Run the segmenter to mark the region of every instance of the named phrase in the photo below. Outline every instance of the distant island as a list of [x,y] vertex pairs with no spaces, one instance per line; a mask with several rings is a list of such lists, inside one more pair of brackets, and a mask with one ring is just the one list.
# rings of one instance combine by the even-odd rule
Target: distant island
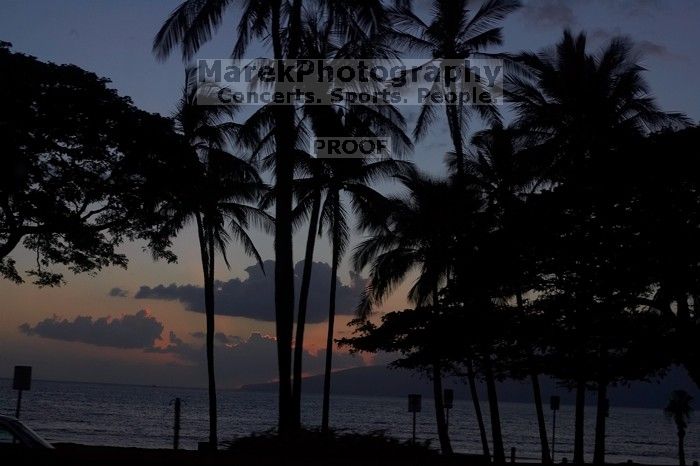
[[[336,395],[403,397],[410,393],[419,393],[428,398],[432,398],[432,388],[429,380],[414,373],[384,366],[365,366],[334,372],[332,391]],[[678,387],[692,387],[693,383],[683,368],[671,368],[662,380],[647,382],[635,382],[627,386],[619,386],[611,388],[609,396],[612,406],[662,409],[668,401],[668,393]],[[499,400],[506,402],[515,402],[532,403],[532,390],[527,381],[520,381],[507,380],[498,384]],[[553,379],[543,376],[541,382],[542,393],[546,399],[553,394],[560,395],[563,404],[574,404],[576,394],[557,384]],[[468,389],[464,381],[452,377],[445,379],[445,387],[454,389],[456,399],[468,399]],[[323,393],[323,374],[303,378],[304,393]],[[245,384],[239,390],[261,392],[277,392],[277,382]],[[588,391],[587,404],[595,404],[595,391]],[[486,398],[486,389],[482,385],[479,389],[479,395]],[[696,399],[700,399],[700,391],[690,392]]]

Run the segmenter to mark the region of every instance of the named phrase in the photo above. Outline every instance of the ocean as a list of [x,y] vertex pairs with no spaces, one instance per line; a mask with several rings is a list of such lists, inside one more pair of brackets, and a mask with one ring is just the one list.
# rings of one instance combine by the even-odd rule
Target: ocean
[[[178,396],[182,401],[180,448],[195,449],[198,441],[205,441],[207,436],[207,392],[203,389],[42,381],[34,381],[32,389],[23,395],[21,419],[50,442],[66,442],[86,444],[156,448],[171,448],[174,410],[172,401]],[[627,408],[611,407],[607,428],[607,461],[612,462],[632,461],[649,464],[677,464],[677,438],[675,426],[659,409]],[[377,431],[402,439],[411,437],[411,418],[405,398],[349,396],[333,396],[331,402],[331,425],[336,430],[366,433]],[[275,426],[277,413],[275,393],[222,390],[218,395],[220,441],[226,441],[255,432],[263,432]],[[504,403],[500,405],[506,455],[514,446],[519,460],[538,460],[540,446],[534,406],[529,403]],[[455,406],[450,412],[450,434],[454,449],[459,452],[479,454],[481,447],[471,401],[456,398]],[[573,406],[563,405],[557,414],[556,448],[555,459],[558,463],[565,456],[571,461],[573,445]],[[421,413],[417,414],[417,436],[419,440],[430,440],[433,446],[438,446],[431,399],[424,399]],[[700,459],[700,423],[691,418],[686,439],[686,457],[689,464]],[[303,421],[309,428],[320,424],[321,396],[314,394],[303,397]],[[16,394],[11,388],[11,380],[0,379],[0,414],[14,415]],[[595,406],[587,406],[586,427],[586,460],[592,460]],[[551,412],[547,409],[548,433],[551,441]],[[482,409],[488,424],[488,407],[484,402]]]

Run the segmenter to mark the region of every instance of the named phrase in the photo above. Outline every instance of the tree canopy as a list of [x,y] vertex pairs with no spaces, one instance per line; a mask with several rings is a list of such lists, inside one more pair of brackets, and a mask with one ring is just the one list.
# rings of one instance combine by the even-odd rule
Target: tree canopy
[[151,207],[166,183],[177,182],[172,160],[180,151],[179,139],[169,119],[140,110],[126,97],[109,88],[109,80],[72,65],[60,65],[42,62],[31,56],[11,51],[8,42],[0,45],[0,97],[3,102],[0,112],[0,149],[3,167],[0,177],[0,275],[19,283],[24,281],[11,255],[20,245],[36,253],[36,265],[26,272],[39,285],[57,285],[63,281],[62,271],[52,270],[51,265],[64,266],[74,273],[94,272],[111,265],[126,266],[127,258],[116,248],[125,240],[144,239],[152,246],[155,255],[174,259],[167,250],[168,239],[159,235],[161,221]]

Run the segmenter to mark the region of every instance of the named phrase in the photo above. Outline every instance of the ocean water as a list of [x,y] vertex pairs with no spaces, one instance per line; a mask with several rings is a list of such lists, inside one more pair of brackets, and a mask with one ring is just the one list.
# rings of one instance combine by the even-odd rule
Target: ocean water
[[[168,448],[172,445],[173,411],[172,401],[176,396],[182,398],[181,448],[192,449],[207,438],[207,392],[203,389],[34,381],[32,390],[23,394],[21,419],[50,442],[58,442],[154,448]],[[677,439],[675,426],[660,410],[612,407],[607,426],[607,460],[611,462],[633,461],[650,464],[677,464]],[[358,432],[384,431],[395,438],[408,439],[411,434],[411,418],[405,398],[345,396],[334,396],[331,402],[331,424],[334,429]],[[221,390],[219,394],[219,428],[221,441],[272,429],[277,421],[276,394]],[[500,407],[506,453],[515,446],[517,458],[524,460],[538,460],[539,442],[534,406],[523,403],[502,403]],[[471,402],[458,398],[450,414],[450,435],[456,452],[480,453],[481,447]],[[573,445],[573,406],[563,405],[557,415],[556,447],[555,460],[560,461],[564,456],[571,460]],[[417,437],[421,440],[430,440],[434,446],[438,445],[431,399],[423,399],[423,411],[417,415]],[[303,422],[310,427],[320,425],[321,395],[306,395],[303,400]],[[700,423],[691,419],[686,440],[686,457],[689,464],[700,459]],[[10,380],[0,378],[0,413],[13,415],[16,399]],[[592,459],[595,408],[588,405],[586,420],[586,460]],[[551,412],[547,411],[548,433],[551,441]],[[484,402],[482,408],[488,428],[488,408]]]

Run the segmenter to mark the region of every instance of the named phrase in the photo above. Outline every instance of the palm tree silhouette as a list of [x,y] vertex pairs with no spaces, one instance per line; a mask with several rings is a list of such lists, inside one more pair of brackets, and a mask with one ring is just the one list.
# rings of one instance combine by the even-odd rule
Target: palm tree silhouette
[[[293,180],[298,148],[297,120],[294,105],[278,105],[266,111],[268,125],[272,129],[268,139],[276,154],[274,195],[275,199],[275,313],[279,390],[279,431],[285,433],[295,429],[299,415],[295,411],[292,395],[292,343],[294,320],[293,219]],[[245,2],[238,27],[238,35],[233,51],[233,58],[242,58],[252,40],[270,41],[274,59],[295,59],[301,56],[304,26],[304,0],[252,0]],[[184,60],[189,61],[204,43],[210,40],[215,32],[221,25],[226,9],[235,3],[230,0],[185,0],[172,12],[154,38],[153,50],[157,57],[164,59],[179,45]],[[382,0],[353,0],[320,2],[318,11],[329,19],[328,25],[335,34],[344,35],[350,39],[370,33],[386,23]],[[280,83],[276,82],[274,91],[288,91]]]
[[684,441],[689,420],[693,409],[691,404],[693,397],[683,390],[675,390],[672,393],[668,403],[664,410],[665,415],[674,421],[677,427],[678,441],[678,448],[679,462],[680,466],[685,466],[685,460]]
[[644,69],[638,62],[639,56],[633,52],[634,43],[623,37],[614,38],[596,54],[588,53],[586,33],[575,36],[568,29],[555,47],[536,52],[523,52],[516,58],[526,72],[506,74],[505,91],[516,112],[515,126],[544,142],[552,157],[549,175],[556,179],[575,178],[574,168],[584,166],[593,154],[610,151],[637,136],[674,125],[688,123],[682,114],[664,112],[659,109],[642,74]]
[[348,246],[350,228],[347,216],[348,210],[343,201],[344,195],[349,196],[355,210],[361,207],[370,209],[381,202],[381,195],[369,186],[374,182],[395,175],[405,169],[405,165],[398,161],[391,160],[368,163],[361,159],[330,161],[330,176],[326,190],[325,200],[321,209],[320,228],[326,227],[331,243],[332,260],[328,327],[327,331],[322,414],[322,431],[329,432],[330,395],[334,326],[338,266]]
[[232,118],[236,108],[232,106],[204,106],[195,104],[196,88],[192,83],[194,70],[190,69],[186,74],[186,85],[175,116],[176,127],[183,135],[188,146],[192,162],[189,167],[193,181],[173,196],[174,202],[166,207],[183,226],[191,218],[195,219],[199,243],[204,282],[209,409],[209,443],[211,448],[216,448],[218,442],[217,429],[217,407],[214,356],[215,310],[215,259],[218,252],[229,267],[226,251],[232,241],[239,243],[246,254],[253,256],[262,267],[262,260],[247,232],[250,225],[258,225],[271,230],[272,218],[254,205],[266,189],[254,166],[228,152],[227,148],[245,138],[240,126],[233,123]]
[[[687,120],[681,115],[662,112],[657,106],[642,75],[643,68],[637,63],[637,55],[632,52],[633,44],[625,38],[613,38],[597,55],[588,54],[586,36],[583,32],[576,36],[566,29],[562,39],[555,47],[537,52],[521,53],[516,60],[524,66],[525,71],[506,75],[505,90],[516,113],[515,125],[530,134],[551,157],[543,175],[552,180],[565,181],[572,187],[583,186],[591,180],[581,179],[594,157],[609,153],[634,138],[653,130],[676,124],[684,124]],[[585,380],[580,380],[577,387],[574,445],[574,462],[583,463],[583,440],[585,393]],[[596,439],[596,457],[599,461],[604,453],[604,436],[600,435]],[[605,416],[597,416],[598,431],[603,433]]]
[[[403,164],[389,161],[367,166],[357,161],[346,160],[318,159],[311,157],[302,157],[300,167],[307,177],[295,180],[296,190],[301,196],[295,209],[295,216],[308,215],[309,223],[299,300],[295,343],[292,392],[296,411],[300,410],[304,332],[316,234],[322,214],[326,220],[332,244],[347,243],[347,219],[337,190],[344,191],[349,186],[372,182],[396,173]],[[318,137],[357,137],[392,136],[392,152],[401,157],[412,144],[405,132],[405,119],[392,105],[347,105],[344,101],[331,105],[304,106],[300,127]],[[321,15],[309,16],[305,21],[302,45],[305,56],[326,57],[326,63],[357,57],[381,60],[393,57],[393,52],[386,42],[386,38],[382,33],[352,34],[352,40],[334,34],[332,18]],[[330,378],[332,359],[332,340],[335,299],[333,295],[330,300],[322,421],[322,430],[327,431],[329,414]],[[335,294],[337,266],[343,254],[334,247],[332,257],[331,295]],[[364,90],[360,89],[347,89],[346,93],[355,96]],[[341,178],[350,183],[342,189]],[[322,203],[325,194],[327,200]]]
[[[501,28],[494,26],[520,7],[520,0],[486,0],[477,11],[472,11],[470,0],[433,0],[431,9],[432,19],[427,24],[406,5],[399,5],[390,10],[390,16],[396,28],[393,33],[396,42],[410,51],[429,55],[433,59],[422,66],[442,60],[455,61],[464,64],[464,60],[472,58],[493,58],[502,56],[486,53],[484,50],[491,46],[502,44]],[[471,113],[475,112],[488,123],[494,123],[500,120],[500,114],[495,104],[468,106],[457,104],[445,104],[445,114],[454,150],[454,163],[455,171],[459,177],[464,175],[463,159],[465,154],[466,136]],[[418,141],[424,137],[437,117],[437,106],[431,99],[426,99],[422,105],[414,130],[414,137]],[[465,80],[456,81],[440,72],[436,74],[430,90],[431,95],[455,94],[461,86],[465,84]],[[473,74],[468,77],[478,83]]]
[[[354,209],[369,209],[383,198],[371,185],[406,171],[410,166],[405,162],[391,158],[383,160],[373,160],[362,158],[338,159],[314,159],[309,172],[310,178],[296,180],[300,188],[307,187],[303,197],[311,202],[312,208],[310,225],[318,224],[319,232],[326,230],[331,243],[331,272],[329,306],[329,318],[327,335],[322,416],[322,431],[327,432],[329,428],[330,396],[330,384],[332,365],[333,340],[338,266],[346,250],[349,239],[350,226],[348,220],[348,210],[343,200],[345,196],[349,197]],[[412,144],[404,132],[405,122],[400,113],[390,106],[349,105],[342,103],[334,106],[311,106],[304,108],[305,116],[314,134],[320,137],[372,137],[380,135],[392,135],[392,155],[401,157]],[[303,314],[300,306],[300,319]],[[297,341],[300,347],[302,342]]]
[[[532,155],[537,151],[526,151],[528,137],[523,131],[497,123],[489,129],[478,132],[472,139],[472,148],[466,155],[462,164],[467,175],[478,188],[484,197],[485,203],[502,242],[502,249],[508,250],[509,267],[504,268],[510,272],[501,275],[507,299],[514,296],[519,313],[524,312],[523,290],[527,289],[524,282],[523,251],[524,222],[522,220],[525,197],[538,186],[537,158]],[[538,375],[534,370],[529,374],[532,383],[541,445],[542,463],[550,463],[550,455]],[[459,155],[455,153],[449,160],[454,164],[459,160]]]
[[[371,236],[356,247],[353,257],[354,268],[359,271],[370,265],[369,282],[362,302],[358,310],[362,318],[368,316],[374,306],[385,300],[412,271],[417,271],[418,275],[408,294],[409,301],[420,307],[430,307],[434,313],[439,312],[439,293],[453,270],[455,233],[468,212],[476,210],[477,199],[472,207],[462,203],[463,211],[458,215],[454,215],[453,206],[447,199],[456,199],[458,192],[454,185],[444,180],[434,180],[414,170],[398,177],[407,191],[407,196],[389,197],[383,207],[368,211],[361,211],[361,225]],[[447,454],[452,453],[442,401],[442,362],[436,354],[432,363],[432,377],[438,433],[442,451]]]

